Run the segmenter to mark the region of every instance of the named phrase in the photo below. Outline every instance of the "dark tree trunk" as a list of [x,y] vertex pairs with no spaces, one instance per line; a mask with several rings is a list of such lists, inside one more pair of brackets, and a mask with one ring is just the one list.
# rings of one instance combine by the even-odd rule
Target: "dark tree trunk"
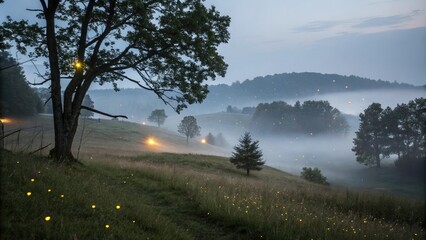
[[64,125],[64,118],[62,110],[61,88],[60,79],[60,71],[57,44],[55,36],[55,13],[59,3],[59,0],[51,0],[47,5],[43,5],[45,15],[46,23],[46,31],[47,43],[49,54],[50,71],[51,81],[51,90],[52,106],[54,122],[55,142],[55,146],[51,153],[55,160],[61,161],[66,159],[70,157],[70,151],[67,151],[67,132]]
[[381,168],[380,154],[378,152],[375,157],[376,159],[376,166],[377,168]]
[[250,173],[250,169],[246,169],[246,174],[248,177]]

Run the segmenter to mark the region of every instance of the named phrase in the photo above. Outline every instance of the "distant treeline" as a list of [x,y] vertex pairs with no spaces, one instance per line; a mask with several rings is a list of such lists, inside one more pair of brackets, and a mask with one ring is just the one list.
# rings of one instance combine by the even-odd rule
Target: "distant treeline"
[[416,87],[412,85],[403,83],[391,82],[380,80],[373,80],[356,76],[344,76],[336,74],[326,74],[307,72],[302,73],[286,73],[257,77],[252,80],[246,80],[242,82],[236,82],[231,85],[222,84],[209,87],[210,93],[207,101],[222,101],[226,99],[251,100],[271,100],[297,98],[321,94],[341,92],[365,90],[390,89],[425,89],[421,87]]
[[38,96],[28,84],[22,68],[14,58],[6,51],[0,51],[0,101],[0,116],[30,116],[42,111],[42,102]]
[[339,110],[330,106],[329,101],[306,101],[302,104],[298,101],[292,106],[283,101],[276,101],[271,103],[262,103],[257,106],[252,117],[250,128],[253,132],[264,134],[278,134],[299,133],[310,134],[310,135],[322,133],[345,133],[348,129],[348,123]]
[[[295,99],[310,96],[331,93],[342,93],[352,91],[386,89],[400,89],[425,90],[425,88],[402,83],[374,80],[353,76],[345,76],[334,74],[306,73],[284,73],[261,77],[257,77],[252,80],[246,80],[242,82],[236,82],[231,85],[222,84],[209,86],[209,94],[202,104],[195,104],[190,106],[184,113],[196,115],[203,113],[208,113],[207,109],[211,112],[223,111],[229,105],[235,106],[237,102],[240,108],[244,105],[254,105],[260,102],[267,102],[290,99]],[[139,88],[140,89],[121,89],[118,93],[111,89],[103,90],[93,90],[89,93],[99,109],[108,112],[118,114],[125,114],[134,119],[145,119],[154,109],[163,108],[164,104],[156,95]],[[169,108],[165,109],[167,115],[171,116],[174,112]],[[245,113],[253,113],[253,109],[240,109]],[[112,95],[115,101],[110,101]],[[236,109],[230,109],[231,112]]]

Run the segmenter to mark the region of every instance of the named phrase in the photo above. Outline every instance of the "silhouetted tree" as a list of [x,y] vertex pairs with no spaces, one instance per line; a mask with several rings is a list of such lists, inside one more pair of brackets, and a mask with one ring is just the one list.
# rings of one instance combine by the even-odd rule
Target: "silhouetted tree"
[[255,170],[260,171],[265,163],[266,162],[261,160],[263,155],[262,152],[259,148],[258,141],[252,141],[250,133],[246,132],[239,141],[239,144],[234,147],[234,151],[229,161],[234,164],[237,169],[245,169],[248,177],[251,170]]
[[[222,15],[212,6],[207,8],[201,0],[163,1],[158,0],[148,1],[114,0],[104,1],[88,0],[83,3],[79,1],[39,0],[41,5],[36,14],[42,24],[25,21],[15,21],[9,18],[0,27],[0,34],[9,45],[13,42],[21,53],[47,60],[45,64],[47,68],[44,77],[45,82],[50,82],[54,121],[55,145],[51,152],[56,160],[75,160],[70,151],[77,128],[80,111],[83,99],[92,83],[112,83],[115,89],[118,90],[117,81],[129,81],[149,91],[153,91],[156,95],[175,110],[179,112],[189,104],[202,102],[208,92],[208,86],[202,83],[209,79],[215,79],[217,75],[224,76],[227,66],[217,49],[220,44],[228,41],[230,36],[228,30],[231,18]],[[61,96],[64,77],[70,80],[65,86],[63,100]]]
[[304,167],[302,170],[301,175],[301,177],[309,181],[324,185],[329,185],[329,184],[326,177],[322,175],[321,171],[317,168]]
[[294,107],[282,101],[275,101],[271,103],[260,103],[257,107],[250,124],[252,129],[258,132],[263,133],[283,134],[290,133],[337,133],[346,132],[348,128],[347,122],[338,109],[331,107],[328,101],[305,101],[302,106],[298,101],[294,106]]
[[197,124],[196,118],[193,116],[185,116],[181,122],[178,126],[178,131],[181,135],[182,134],[186,136],[187,145],[189,142],[189,138],[192,138],[200,135],[200,129],[201,129]]
[[220,133],[216,135],[215,138],[215,145],[223,147],[225,147],[229,145],[225,138],[224,137],[222,133]]
[[241,112],[241,113],[246,114],[253,115],[256,109],[255,107],[244,107]]
[[4,51],[0,51],[0,68],[9,67],[0,71],[0,116],[30,116],[42,111],[42,104],[40,99],[33,89],[28,86],[22,67],[17,64],[16,60],[10,56],[8,52]]
[[35,88],[34,90],[41,100],[42,104],[42,111],[40,112],[47,113],[53,113],[52,106],[52,102],[50,98],[51,95],[50,90],[51,89],[39,87],[41,88]]
[[239,108],[231,106],[232,105],[228,105],[226,109],[226,112],[229,113],[240,113],[241,111]]
[[216,145],[215,137],[209,132],[207,136],[206,137],[206,141],[207,143],[212,145]]
[[164,125],[165,120],[167,117],[167,116],[164,109],[155,109],[155,110],[150,113],[152,114],[148,117],[148,121],[156,123],[158,126],[159,128],[163,123]]
[[383,110],[379,103],[373,103],[366,109],[359,115],[360,119],[360,124],[359,129],[356,133],[356,136],[353,140],[354,146],[351,150],[355,152],[356,158],[358,162],[368,166],[372,166],[374,165],[379,168],[380,168],[381,159],[390,155],[385,151],[387,139],[386,130],[383,119]]
[[[83,100],[82,105],[90,108],[94,108],[94,103],[91,98],[90,95],[86,95]],[[83,117],[90,117],[94,116],[94,113],[90,111],[83,109],[82,108],[80,115]]]

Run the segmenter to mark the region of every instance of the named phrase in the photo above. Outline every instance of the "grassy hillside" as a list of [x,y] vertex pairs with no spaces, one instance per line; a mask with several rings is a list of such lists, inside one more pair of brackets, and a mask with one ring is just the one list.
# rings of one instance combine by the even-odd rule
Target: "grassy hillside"
[[338,191],[306,182],[298,178],[267,167],[249,178],[245,177],[243,171],[236,171],[226,158],[188,154],[146,153],[136,157],[105,156],[91,159],[84,159],[81,164],[68,165],[55,163],[43,157],[15,154],[5,151],[1,151],[1,239],[312,239],[425,239],[424,203],[381,195],[372,195]]
[[[110,153],[119,156],[133,156],[145,151],[158,152],[196,153],[222,155],[227,153],[220,148],[206,144],[202,144],[199,138],[194,138],[187,145],[185,137],[175,132],[156,127],[129,122],[101,119],[80,119],[79,125],[73,145],[73,152],[76,157],[80,151],[79,156],[88,157],[95,155]],[[54,135],[53,134],[52,117],[49,115],[41,115],[36,117],[24,119],[11,119],[11,122],[5,124],[5,134],[21,129],[20,133],[13,134],[5,139],[5,143],[6,149],[17,151],[21,151],[30,152],[48,144],[53,144]],[[155,144],[146,144],[149,138],[155,139]],[[50,146],[41,153],[47,154]]]
[[[77,156],[80,137],[83,135],[79,158],[80,164],[67,165],[55,163],[35,152],[31,155],[14,153],[7,151],[1,151],[1,239],[8,239],[312,239],[399,239],[403,238],[424,239],[425,229],[424,202],[383,195],[342,191],[309,183],[295,176],[267,167],[247,178],[242,171],[235,169],[227,158],[194,154],[199,153],[220,153],[220,149],[192,140],[188,146],[184,137],[163,129],[127,122],[89,119],[81,122],[76,139],[74,152]],[[13,119],[6,124],[6,134],[21,128],[21,132],[6,138],[6,148],[15,152],[32,152],[38,148],[52,142],[53,135],[50,116],[41,116],[25,120]],[[145,142],[151,136],[155,136],[156,144],[150,145]],[[193,154],[159,153],[165,151],[188,152]],[[235,120],[235,116],[226,115],[227,122]],[[215,118],[206,114],[204,121]],[[46,149],[41,155],[48,154]]]

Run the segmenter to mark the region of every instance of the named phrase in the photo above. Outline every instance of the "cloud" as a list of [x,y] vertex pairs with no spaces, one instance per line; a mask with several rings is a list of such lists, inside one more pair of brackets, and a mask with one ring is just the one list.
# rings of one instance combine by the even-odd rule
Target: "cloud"
[[314,22],[310,22],[300,27],[294,29],[296,33],[297,32],[319,32],[327,30],[336,26],[342,23],[341,21],[312,21]]
[[359,23],[353,26],[355,28],[366,28],[377,27],[390,26],[400,24],[411,20],[416,16],[422,13],[424,11],[420,10],[415,10],[410,13],[406,14],[396,15],[384,17],[378,17],[370,18],[363,20]]

